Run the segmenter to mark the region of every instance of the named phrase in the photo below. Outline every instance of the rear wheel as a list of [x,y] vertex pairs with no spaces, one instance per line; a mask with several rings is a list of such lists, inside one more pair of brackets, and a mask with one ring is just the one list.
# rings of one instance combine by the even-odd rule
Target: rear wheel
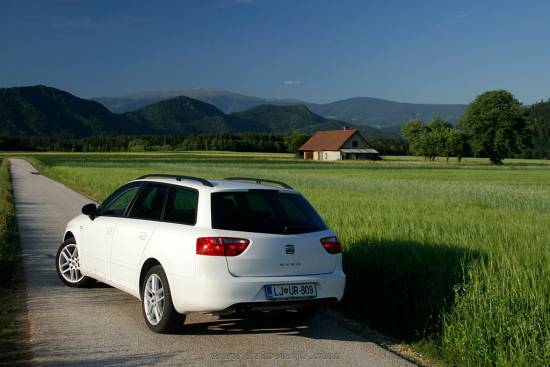
[[69,238],[61,244],[61,245],[58,249],[56,257],[56,268],[59,278],[67,285],[73,287],[85,287],[90,285],[93,281],[93,279],[82,275],[80,268],[80,261],[78,247],[74,238]]
[[166,275],[163,269],[159,264],[150,269],[146,276],[142,286],[143,314],[147,326],[153,331],[159,333],[169,333],[181,330],[186,317],[176,311],[173,305],[170,289]]

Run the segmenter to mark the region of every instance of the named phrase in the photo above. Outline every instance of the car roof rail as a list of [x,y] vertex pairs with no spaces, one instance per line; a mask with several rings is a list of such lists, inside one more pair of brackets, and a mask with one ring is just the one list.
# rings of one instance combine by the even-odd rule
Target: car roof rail
[[205,179],[191,176],[174,175],[170,174],[147,174],[137,178],[136,180],[138,180],[157,177],[158,178],[170,178],[175,179],[178,181],[185,180],[189,180],[196,181],[202,183],[204,186],[213,187],[215,186],[209,181]]
[[228,177],[230,178],[226,178],[223,180],[242,181],[252,181],[258,184],[262,184],[267,183],[276,184],[281,186],[284,188],[289,189],[293,189],[291,186],[283,182],[279,181],[272,180],[260,178],[255,178],[235,177]]

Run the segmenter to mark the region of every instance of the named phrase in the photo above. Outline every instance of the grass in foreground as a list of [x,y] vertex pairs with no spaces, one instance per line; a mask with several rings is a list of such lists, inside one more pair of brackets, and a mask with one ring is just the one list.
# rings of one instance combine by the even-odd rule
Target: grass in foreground
[[550,168],[547,161],[506,161],[504,167],[492,167],[478,160],[468,160],[462,164],[432,164],[416,160],[412,163],[403,158],[380,162],[304,162],[285,156],[187,153],[183,154],[37,154],[31,159],[42,172],[100,200],[121,184],[142,174],[156,172],[185,174],[213,178],[235,176],[264,177],[286,181],[306,195],[341,238],[345,246],[344,264],[348,279],[345,299],[340,308],[377,329],[411,343],[418,348],[457,366],[537,366],[550,365]]
[[18,236],[16,220],[13,202],[8,159],[0,161],[0,365],[5,363],[10,365],[21,364],[27,356],[24,346],[23,334],[21,322],[16,317],[21,311],[21,292],[17,292],[15,276],[18,262]]

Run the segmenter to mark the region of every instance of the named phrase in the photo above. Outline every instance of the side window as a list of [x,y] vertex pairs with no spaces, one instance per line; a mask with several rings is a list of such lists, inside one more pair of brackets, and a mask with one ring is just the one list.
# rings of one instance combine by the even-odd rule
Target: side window
[[130,218],[150,220],[160,220],[165,199],[168,190],[166,186],[155,184],[147,184],[139,193],[130,211],[129,216]]
[[169,193],[164,216],[164,221],[192,225],[196,223],[198,200],[198,191],[188,189],[171,187]]
[[123,186],[117,190],[108,198],[105,201],[101,206],[99,214],[101,216],[108,216],[119,217],[123,216],[126,209],[138,191],[141,185],[141,182],[133,182],[124,186]]

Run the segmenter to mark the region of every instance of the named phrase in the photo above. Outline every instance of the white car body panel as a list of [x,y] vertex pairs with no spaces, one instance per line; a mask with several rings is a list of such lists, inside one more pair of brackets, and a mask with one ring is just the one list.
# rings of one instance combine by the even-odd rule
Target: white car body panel
[[[237,304],[261,302],[279,302],[267,300],[264,289],[265,285],[315,283],[318,300],[328,299],[341,300],[345,286],[345,275],[342,269],[342,254],[329,254],[323,247],[319,239],[336,235],[329,229],[318,232],[287,235],[281,235],[212,229],[211,210],[211,193],[223,191],[247,191],[251,189],[274,189],[263,185],[229,181],[211,181],[215,187],[208,187],[193,181],[154,178],[142,181],[182,186],[199,192],[196,225],[191,225],[128,218],[98,217],[92,220],[87,215],[79,215],[68,223],[65,235],[69,232],[73,235],[79,248],[81,272],[85,275],[114,286],[140,299],[140,276],[147,261],[154,261],[162,266],[167,276],[175,309],[182,314],[193,312],[221,312]],[[233,257],[196,255],[196,241],[197,237],[232,237],[250,239],[250,244],[242,254]],[[294,245],[295,253],[286,253],[285,245]],[[293,190],[276,188],[281,192],[297,193]]]
[[121,218],[118,223],[111,244],[111,258],[110,262],[111,270],[111,281],[115,284],[133,290],[137,290],[137,285],[135,281],[135,274],[139,273],[140,269],[142,254],[153,235],[159,223],[159,222],[127,218]]
[[94,221],[90,221],[84,225],[84,230],[82,231],[81,242],[77,243],[82,247],[82,252],[81,257],[86,259],[85,267],[87,272],[103,279],[110,279],[110,265],[109,265],[111,249],[111,245],[114,231],[120,218],[107,217],[97,217]]

